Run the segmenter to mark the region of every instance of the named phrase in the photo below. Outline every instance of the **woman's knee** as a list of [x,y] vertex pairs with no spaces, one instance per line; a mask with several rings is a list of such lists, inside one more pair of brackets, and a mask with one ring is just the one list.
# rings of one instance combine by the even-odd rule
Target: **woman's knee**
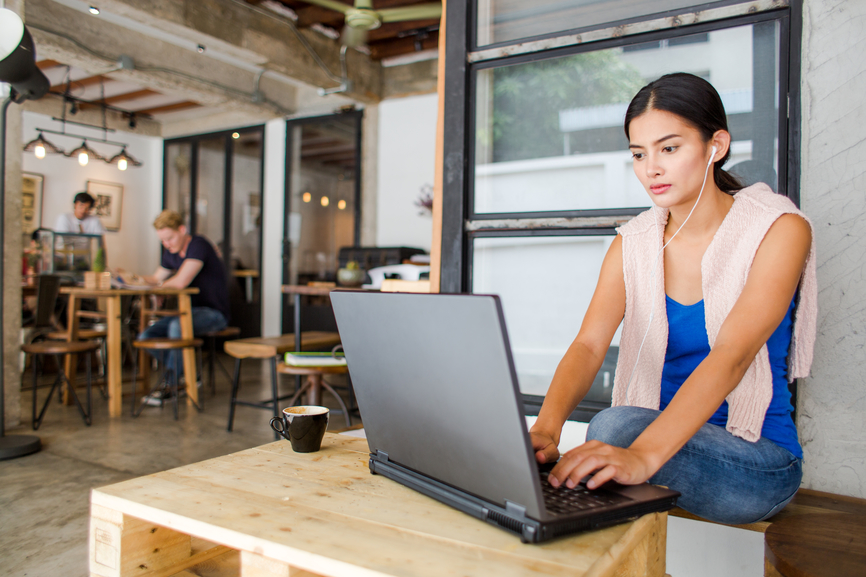
[[590,422],[587,432],[586,440],[597,440],[618,447],[628,447],[660,413],[656,411],[635,407],[621,406],[606,409],[597,414]]

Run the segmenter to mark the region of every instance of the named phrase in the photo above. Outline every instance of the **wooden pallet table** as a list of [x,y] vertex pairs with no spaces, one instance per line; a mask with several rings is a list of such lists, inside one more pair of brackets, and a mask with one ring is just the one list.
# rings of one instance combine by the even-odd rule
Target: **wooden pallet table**
[[296,455],[285,440],[230,455],[93,490],[91,498],[90,569],[92,577],[238,575],[245,577],[366,576],[524,575],[637,576],[657,577],[665,574],[666,513],[647,515],[633,522],[536,545],[522,544],[518,538],[382,477],[371,475],[367,466],[368,448],[365,440],[328,433],[320,452]]

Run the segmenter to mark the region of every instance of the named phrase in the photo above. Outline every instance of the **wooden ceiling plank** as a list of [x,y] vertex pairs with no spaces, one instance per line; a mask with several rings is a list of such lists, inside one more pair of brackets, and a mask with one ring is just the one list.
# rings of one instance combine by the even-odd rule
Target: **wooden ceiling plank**
[[140,110],[133,110],[134,114],[150,115],[200,107],[202,106],[196,102],[186,101]]
[[[416,51],[415,43],[416,39],[414,36],[382,42],[370,43],[371,58],[375,60],[411,53]],[[438,31],[430,33],[427,38],[420,41],[422,50],[430,50],[438,48]]]
[[54,60],[49,59],[45,59],[37,62],[36,64],[38,69],[42,71],[62,65],[61,63]]

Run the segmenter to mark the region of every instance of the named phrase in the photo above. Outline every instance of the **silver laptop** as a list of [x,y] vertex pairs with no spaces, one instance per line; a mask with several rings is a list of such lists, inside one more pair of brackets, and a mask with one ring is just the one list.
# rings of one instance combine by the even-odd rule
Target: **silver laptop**
[[518,535],[524,542],[540,542],[563,535],[624,522],[647,513],[674,508],[679,493],[648,484],[624,486],[611,483],[591,492],[583,486],[555,489],[546,482],[546,471],[537,465],[530,442],[500,300],[497,296],[387,293],[335,290],[330,296],[370,449],[370,470]]

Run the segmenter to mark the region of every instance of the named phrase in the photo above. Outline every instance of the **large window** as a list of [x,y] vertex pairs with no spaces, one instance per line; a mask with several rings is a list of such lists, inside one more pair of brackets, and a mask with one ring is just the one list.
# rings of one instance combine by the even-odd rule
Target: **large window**
[[[577,332],[594,289],[602,260],[618,226],[651,205],[633,170],[622,123],[629,101],[644,84],[670,72],[691,72],[711,82],[723,98],[733,139],[731,157],[725,168],[749,184],[762,181],[783,194],[796,190],[796,151],[789,137],[798,99],[789,56],[797,51],[792,46],[791,8],[775,3],[739,4],[735,2],[703,4],[698,17],[694,14],[696,2],[668,0],[656,4],[629,0],[562,0],[536,3],[478,0],[460,15],[448,5],[448,47],[463,43],[462,58],[446,60],[446,94],[462,93],[462,101],[446,100],[445,158],[451,169],[444,188],[442,291],[498,293],[502,298],[520,385],[529,406],[541,404],[557,364]],[[618,342],[618,334],[579,416],[585,416],[609,403]]]

